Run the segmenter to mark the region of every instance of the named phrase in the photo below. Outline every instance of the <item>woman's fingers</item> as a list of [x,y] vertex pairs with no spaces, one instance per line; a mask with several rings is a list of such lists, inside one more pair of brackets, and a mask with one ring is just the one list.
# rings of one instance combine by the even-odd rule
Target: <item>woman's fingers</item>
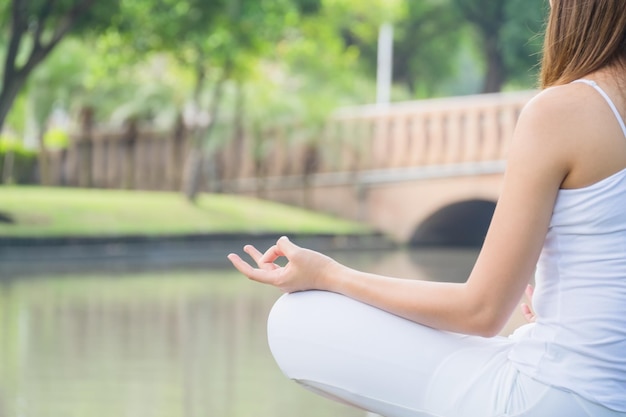
[[248,278],[259,282],[271,284],[273,283],[276,277],[276,270],[266,270],[253,267],[242,259],[236,254],[231,253],[227,256],[228,258],[236,269]]
[[530,301],[532,302],[532,298],[534,293],[534,287],[531,285],[527,285],[525,292],[525,293],[529,300]]
[[272,270],[280,267],[272,262],[277,258],[275,258],[268,260],[264,260],[264,255],[253,246],[251,245],[244,246],[244,251],[250,255],[260,269]]
[[249,254],[259,267],[265,269],[274,269],[280,267],[273,262],[278,258],[286,256],[288,259],[292,253],[299,247],[289,241],[287,237],[283,236],[277,242],[277,244],[272,246],[263,253],[257,250],[254,246],[250,245],[244,246],[244,251]]
[[528,300],[528,303],[522,303],[520,307],[521,307],[522,313],[524,317],[527,321],[531,323],[536,321],[536,316],[532,308],[532,300],[534,292],[534,288],[532,285],[528,285],[525,290],[525,294]]
[[521,307],[522,313],[525,319],[530,323],[535,322],[536,318],[532,310],[528,304],[522,302]]
[[251,245],[245,245],[243,249],[255,262],[259,267],[261,267],[263,262],[262,261],[263,254],[253,246]]
[[262,256],[259,262],[264,263],[272,263],[277,259],[281,257],[285,256],[284,252],[280,250],[278,246],[276,245],[272,245]]
[[258,262],[262,255],[262,253],[256,249],[253,245],[245,245],[243,249],[247,253],[251,256],[254,261],[258,263]]
[[228,258],[236,269],[248,278],[259,282],[273,285],[279,287],[284,291],[297,290],[299,286],[288,273],[289,267],[282,267],[274,262],[281,257],[287,257],[289,261],[300,248],[292,243],[285,237],[281,237],[276,244],[271,247],[263,254],[253,246],[249,245],[244,246],[244,250],[253,260],[257,264],[258,268],[253,267],[252,265],[242,259],[239,255],[232,253],[228,255]]
[[254,268],[238,256],[237,254],[231,253],[227,257],[231,262],[236,269],[243,274],[248,277],[249,277],[253,274]]

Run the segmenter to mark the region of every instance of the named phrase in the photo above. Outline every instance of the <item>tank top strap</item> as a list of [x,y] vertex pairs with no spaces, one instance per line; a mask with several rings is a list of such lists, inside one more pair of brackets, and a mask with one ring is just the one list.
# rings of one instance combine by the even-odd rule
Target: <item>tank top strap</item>
[[609,96],[595,81],[586,79],[579,79],[572,82],[577,83],[577,82],[584,83],[592,87],[599,92],[602,97],[606,100],[618,121],[621,127],[623,133],[626,138],[626,124],[623,119],[617,108]]

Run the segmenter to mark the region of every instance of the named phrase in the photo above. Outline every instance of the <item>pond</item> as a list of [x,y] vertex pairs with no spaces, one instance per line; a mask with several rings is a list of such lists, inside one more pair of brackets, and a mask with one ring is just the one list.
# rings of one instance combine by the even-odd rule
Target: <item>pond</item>
[[[281,294],[275,289],[250,282],[230,269],[208,270],[197,269],[185,270],[88,272],[62,275],[41,275],[0,281],[0,416],[39,417],[196,417],[363,417],[366,413],[318,397],[286,379],[276,367],[266,344],[265,321],[272,304]],[[353,267],[396,276],[457,281],[467,278],[477,253],[472,250],[415,250],[365,253],[340,252],[334,256]]]

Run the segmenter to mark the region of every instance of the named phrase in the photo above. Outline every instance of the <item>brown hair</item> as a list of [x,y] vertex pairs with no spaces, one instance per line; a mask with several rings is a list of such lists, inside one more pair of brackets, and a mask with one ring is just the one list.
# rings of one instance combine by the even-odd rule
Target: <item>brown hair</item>
[[542,88],[569,83],[599,69],[616,64],[626,65],[626,0],[552,0],[552,8],[548,20],[545,37],[541,75],[540,80]]

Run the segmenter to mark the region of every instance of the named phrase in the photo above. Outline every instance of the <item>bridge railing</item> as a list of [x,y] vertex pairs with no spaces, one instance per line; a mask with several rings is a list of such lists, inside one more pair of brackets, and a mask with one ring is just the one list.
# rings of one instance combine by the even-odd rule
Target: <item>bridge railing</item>
[[318,140],[310,142],[287,141],[289,130],[298,130],[294,127],[275,130],[266,135],[267,145],[265,152],[248,161],[245,157],[235,166],[228,166],[234,154],[255,155],[244,150],[251,144],[240,144],[237,150],[225,148],[219,156],[224,168],[222,178],[227,188],[246,189],[257,187],[259,178],[265,178],[264,185],[277,187],[302,184],[297,178],[308,177],[329,178],[334,175],[349,179],[351,174],[364,172],[413,168],[490,162],[503,160],[517,120],[524,105],[535,95],[536,91],[524,91],[415,101],[384,106],[363,106],[341,109],[334,113],[323,129]]
[[[333,170],[356,165],[360,170],[382,169],[499,160],[505,157],[507,146],[522,108],[535,92],[520,92],[425,100],[387,106],[357,107],[338,111],[329,122],[330,143],[341,143],[344,152],[336,165],[326,165],[326,169]],[[331,162],[330,158],[324,158],[326,162]]]

